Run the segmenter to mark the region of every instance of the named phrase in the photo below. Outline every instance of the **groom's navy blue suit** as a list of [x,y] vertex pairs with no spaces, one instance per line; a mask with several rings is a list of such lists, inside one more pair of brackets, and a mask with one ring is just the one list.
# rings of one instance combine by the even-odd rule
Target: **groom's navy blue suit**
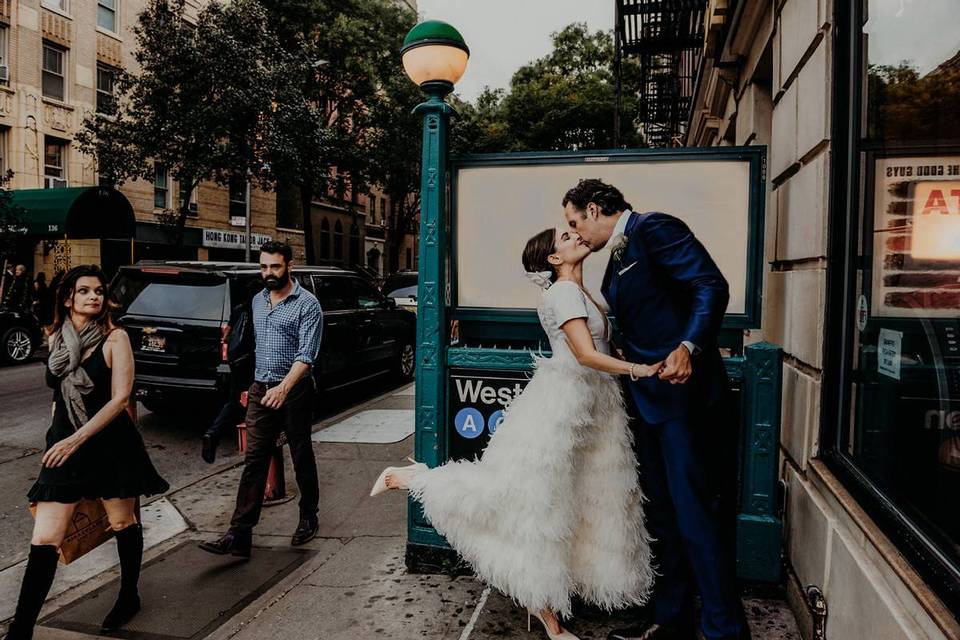
[[745,630],[730,550],[720,542],[718,515],[712,501],[713,490],[702,451],[705,430],[715,428],[720,421],[708,419],[705,410],[719,403],[728,391],[728,380],[716,340],[729,298],[728,285],[710,255],[681,220],[663,213],[654,212],[645,214],[631,213],[624,232],[628,242],[619,259],[611,258],[601,289],[617,320],[627,361],[651,364],[664,359],[685,340],[696,346],[692,361],[692,374],[685,384],[671,384],[655,376],[626,384],[639,416],[636,434],[642,485],[648,499],[647,518],[658,574],[652,601],[656,624],[682,624],[692,605],[692,590],[687,578],[687,559],[702,599],[701,626],[706,638],[736,638]]

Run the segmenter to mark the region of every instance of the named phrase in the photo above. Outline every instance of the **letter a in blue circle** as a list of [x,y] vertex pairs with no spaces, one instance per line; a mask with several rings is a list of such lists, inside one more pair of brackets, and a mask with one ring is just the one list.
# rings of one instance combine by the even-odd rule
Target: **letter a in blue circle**
[[459,411],[455,417],[455,427],[458,433],[463,437],[469,439],[473,439],[478,437],[482,434],[485,427],[485,422],[483,416],[477,409],[471,408],[466,408]]
[[498,410],[491,414],[488,423],[488,429],[491,434],[494,434],[499,427],[503,420],[504,414],[503,410]]

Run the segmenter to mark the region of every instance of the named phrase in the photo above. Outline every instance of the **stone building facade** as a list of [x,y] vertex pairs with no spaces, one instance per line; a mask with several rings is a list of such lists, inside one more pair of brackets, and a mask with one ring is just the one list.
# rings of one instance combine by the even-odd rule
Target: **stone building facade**
[[[762,329],[748,338],[782,345],[784,352],[780,479],[785,489],[784,528],[791,600],[807,638],[960,638],[960,426],[956,319],[960,313],[956,284],[960,270],[960,154],[958,40],[960,17],[955,3],[815,0],[713,0],[708,3],[707,41],[688,128],[687,146],[765,145],[768,151]],[[824,597],[827,617],[819,618],[807,588]]]
[[[11,188],[24,189],[96,186],[96,169],[92,159],[81,153],[73,140],[85,117],[97,110],[97,102],[109,95],[113,68],[135,68],[133,25],[146,3],[142,0],[0,0],[0,127],[0,167],[14,172]],[[209,183],[201,184],[194,196],[194,213],[188,219],[183,249],[172,246],[167,228],[160,224],[159,212],[179,206],[180,189],[161,166],[156,168],[155,181],[136,180],[119,187],[134,207],[136,230],[133,246],[117,247],[107,241],[26,238],[18,249],[16,259],[27,263],[30,271],[53,273],[53,256],[68,254],[70,263],[99,262],[110,270],[133,259],[164,258],[238,260],[244,257],[242,237],[246,204],[246,185],[242,180],[228,188]],[[303,255],[303,238],[301,230],[277,228],[275,194],[254,189],[251,195],[252,230],[258,240],[268,236],[291,241],[299,258]],[[205,230],[222,231],[217,242]],[[200,3],[193,2],[187,10],[196,11]]]

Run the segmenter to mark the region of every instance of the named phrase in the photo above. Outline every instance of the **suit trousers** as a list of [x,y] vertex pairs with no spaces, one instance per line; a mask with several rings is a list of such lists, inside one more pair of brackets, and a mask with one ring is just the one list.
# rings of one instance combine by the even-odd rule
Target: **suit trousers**
[[[747,630],[736,578],[731,531],[732,509],[724,509],[722,492],[735,488],[735,482],[724,482],[717,472],[732,475],[736,462],[735,456],[722,456],[723,449],[735,452],[736,433],[721,422],[729,413],[712,406],[707,420],[707,411],[702,411],[656,424],[646,423],[633,407],[636,443],[640,465],[641,485],[648,500],[646,507],[647,528],[653,539],[652,550],[658,573],[651,602],[655,623],[686,626],[693,609],[691,574],[702,601],[700,624],[705,638],[737,638]],[[721,430],[730,431],[726,444],[711,436]]]
[[231,531],[248,532],[259,522],[270,461],[277,438],[282,430],[286,433],[300,494],[299,505],[301,517],[316,517],[320,497],[316,463],[311,440],[311,431],[313,400],[313,379],[308,375],[297,383],[289,392],[283,405],[277,409],[266,408],[261,402],[269,386],[260,382],[254,382],[249,389],[246,420],[247,428],[247,448],[234,511],[231,522]]

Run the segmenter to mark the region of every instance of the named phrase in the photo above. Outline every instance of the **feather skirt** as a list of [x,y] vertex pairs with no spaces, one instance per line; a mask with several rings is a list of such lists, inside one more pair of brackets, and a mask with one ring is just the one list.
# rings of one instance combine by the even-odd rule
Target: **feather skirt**
[[532,610],[549,609],[569,616],[573,596],[608,610],[646,603],[654,576],[633,444],[619,384],[615,377],[581,366],[572,357],[535,358],[535,371],[525,390],[507,407],[504,419],[478,461],[451,461],[415,476],[410,483],[411,496],[422,504],[426,516],[481,579]]

